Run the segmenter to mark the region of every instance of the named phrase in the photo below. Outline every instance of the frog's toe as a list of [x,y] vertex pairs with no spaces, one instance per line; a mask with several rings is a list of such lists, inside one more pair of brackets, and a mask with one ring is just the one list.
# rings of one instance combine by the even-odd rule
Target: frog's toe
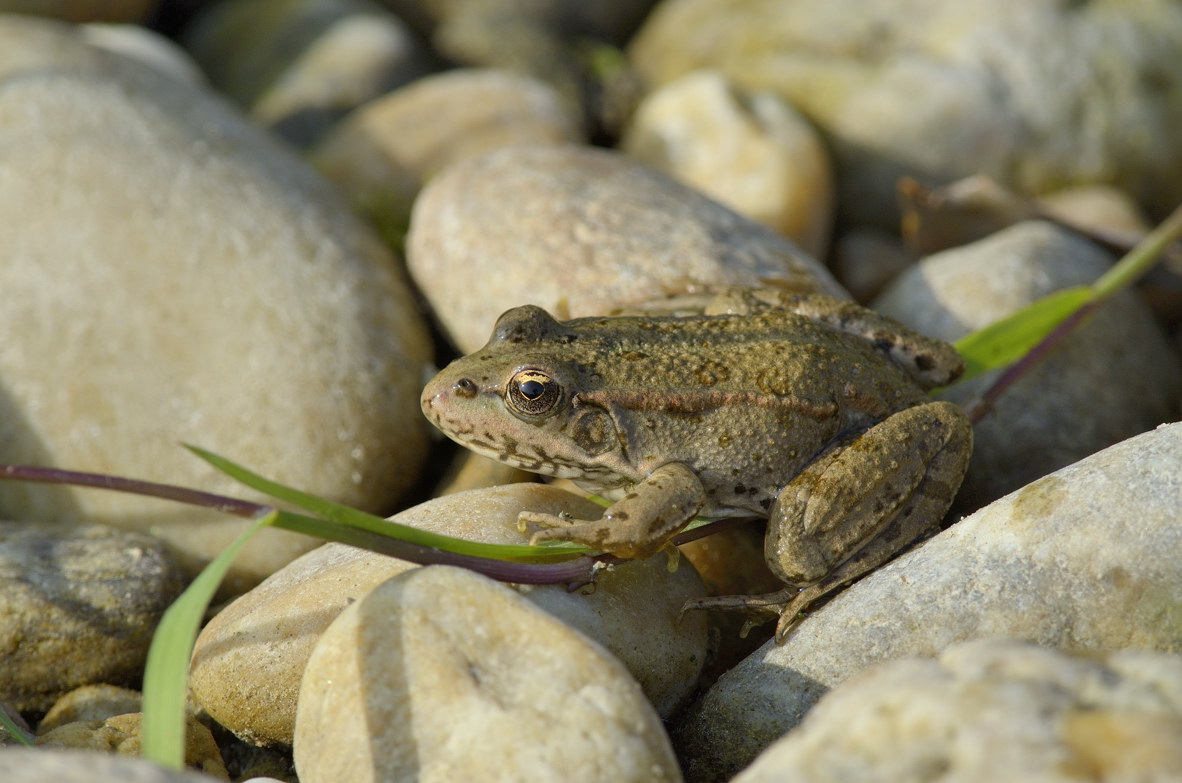
[[692,610],[711,610],[741,613],[747,618],[741,635],[745,636],[752,627],[780,618],[785,607],[792,603],[798,592],[795,588],[785,588],[776,592],[762,595],[746,596],[737,595],[709,597],[687,601],[682,607],[679,618]]

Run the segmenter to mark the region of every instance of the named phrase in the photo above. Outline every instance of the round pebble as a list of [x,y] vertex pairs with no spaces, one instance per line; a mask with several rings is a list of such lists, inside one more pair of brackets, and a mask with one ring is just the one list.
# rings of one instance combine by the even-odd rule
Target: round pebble
[[[496,318],[507,309],[526,303],[537,304],[564,318],[604,314],[618,308],[709,285],[770,285],[848,297],[823,267],[782,236],[621,155],[603,150],[567,145],[517,145],[461,161],[445,169],[426,186],[415,205],[408,242],[408,264],[413,277],[452,340],[465,353],[486,343]],[[480,280],[479,296],[473,296],[472,280]]]
[[747,94],[735,87],[721,72],[701,69],[678,78],[649,94],[639,105],[620,143],[623,152],[792,239],[806,252],[816,258],[825,258],[833,219],[834,189],[828,154],[815,130],[799,113],[770,92]]
[[809,783],[867,780],[904,783],[933,778],[978,783],[1006,780],[1035,780],[1057,783],[1091,780],[1166,781],[1182,777],[1182,657],[1141,651],[1124,651],[1084,657],[1010,640],[989,640],[954,646],[935,659],[908,659],[876,666],[847,681],[823,698],[800,726],[762,754],[732,783],[771,783],[788,779]]
[[[89,46],[72,27],[10,15],[0,21],[0,169],[0,232],[5,237],[6,261],[0,265],[0,328],[21,338],[0,342],[0,421],[5,422],[0,462],[47,465],[159,481],[236,496],[254,496],[188,453],[180,444],[195,443],[301,489],[365,509],[388,509],[412,483],[428,443],[418,398],[431,344],[398,263],[334,190],[268,134],[250,125],[207,90],[184,86],[155,70]],[[225,548],[247,524],[220,513],[120,493],[7,483],[0,506],[9,517],[101,522],[151,532],[167,540],[187,568],[194,571]],[[233,566],[226,590],[240,592],[315,544],[305,537],[272,529],[253,542]]]
[[98,525],[74,526],[0,521],[0,672],[0,700],[20,710],[47,711],[64,692],[91,683],[138,684],[152,635],[162,614],[185,586],[182,574],[159,540]]
[[464,569],[435,566],[413,570],[387,581],[341,613],[320,639],[306,667],[300,693],[294,747],[297,770],[303,783],[416,779],[511,781],[680,781],[681,776],[659,719],[626,669],[602,648],[522,598],[516,591]]

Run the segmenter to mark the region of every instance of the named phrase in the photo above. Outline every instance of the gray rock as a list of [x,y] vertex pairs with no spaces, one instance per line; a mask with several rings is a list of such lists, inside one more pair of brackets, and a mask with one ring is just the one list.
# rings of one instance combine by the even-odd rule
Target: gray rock
[[[0,28],[0,230],[6,259],[0,266],[0,329],[10,337],[0,343],[0,462],[51,465],[174,483],[232,495],[247,493],[179,447],[188,441],[224,454],[283,482],[362,508],[387,509],[412,482],[428,441],[418,399],[431,345],[397,262],[331,187],[265,133],[247,123],[215,96],[84,44],[72,27],[9,16]],[[158,533],[193,569],[220,552],[245,526],[239,519],[130,495],[8,483],[0,489],[0,513],[14,518],[94,521]],[[315,544],[303,536],[267,530],[235,564],[228,588],[242,590]]]
[[886,783],[937,780],[989,783],[1004,780],[1034,780],[1057,783],[1087,780],[1170,781],[1182,778],[1182,657],[1149,652],[1127,651],[1083,657],[1012,641],[991,640],[964,644],[946,650],[936,659],[907,659],[877,666],[847,681],[823,698],[800,726],[766,751],[732,783],[879,781]]
[[[37,747],[77,750],[95,750],[114,753],[118,755],[137,757],[142,753],[143,716],[139,713],[130,713],[99,719],[67,723],[40,734],[36,739]],[[185,766],[217,779],[226,781],[230,779],[216,743],[209,728],[190,715],[185,718],[183,758]]]
[[349,196],[356,208],[372,220],[397,247],[404,240],[413,202],[424,182],[451,162],[515,143],[536,144],[582,141],[583,135],[578,121],[555,90],[540,80],[492,69],[459,69],[428,77],[376,99],[350,114],[310,153],[313,164]]
[[839,210],[856,222],[873,222],[884,228],[896,224],[895,182],[903,174],[939,183],[982,172],[1029,194],[1074,184],[1101,182],[1118,184],[1163,215],[1182,199],[1182,148],[1176,142],[1176,128],[1182,125],[1182,7],[1171,0],[1085,4],[984,0],[950,3],[939,0],[845,0],[823,3],[806,0],[754,0],[737,5],[726,0],[672,0],[659,6],[630,45],[631,61],[652,88],[697,68],[717,67],[746,89],[778,92],[828,133],[837,164]]
[[786,238],[619,154],[587,147],[518,145],[453,164],[427,184],[414,207],[408,243],[408,265],[415,280],[455,344],[467,353],[486,343],[497,316],[513,306],[533,302],[561,316],[576,317],[603,314],[623,305],[643,302],[704,285],[775,285],[847,296],[818,261],[807,256]]
[[1178,652],[1182,649],[1182,564],[1177,557],[1182,535],[1182,424],[1172,424],[1123,442],[1042,479],[986,507],[852,586],[801,623],[781,647],[770,643],[721,678],[691,710],[676,734],[688,780],[726,780],[797,723],[826,691],[875,663],[912,656],[933,656],[962,641],[1003,636],[1066,649],[1100,651],[1124,648]]
[[789,237],[814,258],[825,258],[833,219],[834,186],[829,156],[816,131],[797,111],[769,92],[745,94],[717,70],[700,70],[685,75],[652,92],[641,102],[619,144],[622,152],[702,192],[726,206]]
[[61,694],[81,685],[99,682],[126,684],[138,683],[154,629],[163,612],[185,587],[178,567],[158,540],[97,525],[76,527],[0,521],[0,699],[21,710],[46,711]]
[[516,591],[464,569],[433,566],[410,571],[387,581],[342,612],[319,640],[305,670],[300,693],[294,748],[296,767],[303,783],[406,780],[563,781],[681,781],[681,776],[659,719],[625,668],[601,647],[522,598]]
[[169,770],[140,759],[95,752],[85,752],[74,750],[2,748],[0,752],[0,777],[13,783],[24,783],[28,781],[51,781],[55,783],[210,783],[211,777],[197,772]]
[[138,691],[111,685],[98,684],[83,686],[70,691],[57,700],[38,725],[38,732],[42,733],[65,724],[82,721],[101,720],[114,716],[142,712],[142,694]]
[[248,110],[253,119],[298,147],[310,146],[348,112],[367,101],[432,72],[437,63],[407,25],[379,4],[368,0],[231,0],[214,4],[186,29],[184,43],[216,86]]
[[[201,632],[194,652],[190,685],[194,697],[214,719],[251,743],[291,745],[295,725],[300,680],[313,647],[328,625],[347,607],[381,583],[415,567],[412,563],[331,542],[301,557],[217,614]],[[529,601],[598,642],[625,664],[661,715],[668,716],[689,697],[706,658],[706,627],[701,614],[676,621],[681,604],[704,594],[701,582],[689,566],[669,574],[664,556],[648,560],[621,564],[600,575],[595,591],[570,592],[562,585],[516,587]],[[534,483],[475,490],[432,500],[395,515],[393,522],[469,540],[507,544],[524,544],[529,537],[516,529],[517,515],[524,509],[588,517],[600,513],[600,506],[553,487]]]
[[[1089,454],[1176,417],[1182,386],[1182,363],[1136,292],[1126,291],[1110,300],[1088,321],[1000,397],[995,407],[975,426],[974,456],[960,494],[960,506],[971,510]],[[927,334],[951,341],[993,322],[1035,300],[1059,289],[1093,282],[1111,266],[1112,256],[1071,232],[1043,222],[1025,222],[973,244],[932,255],[905,271],[873,303],[873,308]],[[941,397],[967,406],[985,392],[1003,371],[996,370],[942,392]]]

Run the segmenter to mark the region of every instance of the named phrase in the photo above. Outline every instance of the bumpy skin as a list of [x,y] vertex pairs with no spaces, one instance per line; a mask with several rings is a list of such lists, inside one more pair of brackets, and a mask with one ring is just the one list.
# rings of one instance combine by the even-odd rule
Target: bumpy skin
[[790,587],[771,596],[706,599],[694,606],[737,609],[781,618],[777,633],[782,639],[801,610],[828,592],[874,568],[934,527],[950,504],[964,474],[971,449],[971,425],[955,405],[927,400],[926,389],[957,377],[962,368],[956,351],[859,306],[822,296],[740,291],[728,293],[704,308],[710,314],[617,316],[559,322],[537,306],[521,306],[502,315],[486,347],[449,365],[425,388],[422,403],[426,416],[447,435],[475,451],[531,471],[574,480],[581,487],[615,501],[600,520],[571,520],[526,512],[523,521],[544,526],[533,538],[577,541],[625,558],[652,554],[695,517],[768,516],[767,553],[769,565]]

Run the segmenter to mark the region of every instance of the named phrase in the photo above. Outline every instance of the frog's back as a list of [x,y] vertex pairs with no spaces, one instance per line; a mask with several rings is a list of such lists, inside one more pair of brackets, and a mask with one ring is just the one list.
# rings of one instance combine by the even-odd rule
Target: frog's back
[[627,441],[627,450],[637,475],[644,475],[662,461],[686,462],[696,470],[710,494],[712,511],[721,515],[738,511],[765,512],[779,490],[830,441],[923,400],[923,393],[907,374],[866,340],[791,313],[769,313],[756,316],[710,316],[582,319],[565,324],[576,338],[565,346],[578,367],[579,404],[595,404],[610,412]]

